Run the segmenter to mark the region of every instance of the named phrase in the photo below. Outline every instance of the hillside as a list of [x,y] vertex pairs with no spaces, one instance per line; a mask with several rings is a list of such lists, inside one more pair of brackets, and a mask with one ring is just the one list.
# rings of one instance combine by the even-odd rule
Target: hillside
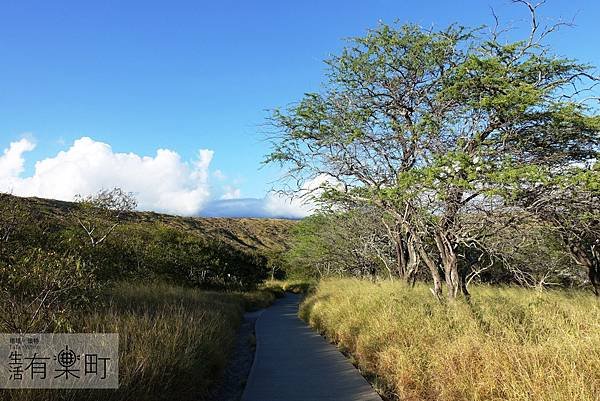
[[[292,220],[259,218],[209,218],[176,216],[152,212],[135,212],[126,214],[125,221],[139,223],[162,223],[174,228],[178,228],[202,237],[224,242],[242,251],[255,250],[260,252],[269,251],[281,251],[288,248],[288,234],[291,227],[296,223]],[[35,215],[39,216],[40,220],[46,220],[60,226],[68,225],[70,211],[76,205],[71,202],[33,197],[27,198],[9,195],[10,199],[14,200],[29,210]]]

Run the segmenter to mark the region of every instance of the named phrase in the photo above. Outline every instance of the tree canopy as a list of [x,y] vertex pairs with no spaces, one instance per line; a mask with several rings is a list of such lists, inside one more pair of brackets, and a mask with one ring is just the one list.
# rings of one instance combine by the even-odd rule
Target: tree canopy
[[[286,165],[292,183],[301,183],[324,175],[330,179],[318,192],[320,201],[334,210],[351,210],[368,206],[379,209],[400,254],[417,254],[429,270],[434,283],[433,292],[440,297],[444,278],[450,298],[466,292],[465,280],[470,271],[467,253],[487,251],[487,225],[514,224],[514,218],[501,218],[509,209],[533,213],[545,224],[564,226],[559,221],[573,221],[572,212],[591,221],[598,221],[597,208],[588,208],[598,189],[598,169],[596,163],[600,140],[600,116],[592,105],[597,98],[587,96],[598,79],[591,66],[556,54],[546,39],[563,24],[541,27],[536,16],[537,7],[523,1],[516,2],[526,4],[531,16],[531,30],[522,39],[516,39],[499,25],[489,28],[469,29],[456,24],[442,30],[429,30],[416,25],[380,25],[362,37],[353,39],[341,53],[327,60],[328,72],[322,93],[307,93],[298,103],[284,110],[275,110],[271,118],[274,128],[271,152],[265,160]],[[587,197],[579,211],[567,202],[546,201],[552,212],[530,207],[537,197],[560,196],[565,201],[579,192],[585,182]],[[409,259],[398,256],[398,264],[406,264]],[[413,271],[405,266],[397,270],[403,272]]]

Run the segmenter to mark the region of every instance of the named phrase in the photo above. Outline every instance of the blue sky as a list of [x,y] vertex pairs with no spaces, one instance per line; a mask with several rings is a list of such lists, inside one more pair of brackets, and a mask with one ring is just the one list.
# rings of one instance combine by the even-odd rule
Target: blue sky
[[[491,22],[490,6],[506,22],[526,18],[525,9],[511,5],[508,0],[470,1],[264,1],[51,1],[4,0],[0,5],[0,151],[25,137],[37,146],[23,155],[24,163],[19,176],[33,176],[35,161],[56,157],[58,152],[70,149],[78,138],[86,137],[111,146],[110,152],[155,157],[157,149],[169,149],[178,154],[183,164],[197,160],[199,148],[213,150],[205,181],[211,191],[202,198],[214,205],[228,191],[230,197],[263,198],[278,175],[276,167],[260,168],[261,159],[268,149],[260,133],[269,109],[296,101],[306,92],[318,90],[324,71],[323,60],[343,46],[343,38],[362,34],[380,20],[410,22],[441,27],[456,21],[471,27]],[[552,40],[559,52],[600,66],[599,38],[600,2],[589,0],[549,0],[541,13],[545,17],[575,19],[576,27],[558,33]],[[250,208],[242,213],[253,214]],[[168,165],[179,166],[174,160]]]

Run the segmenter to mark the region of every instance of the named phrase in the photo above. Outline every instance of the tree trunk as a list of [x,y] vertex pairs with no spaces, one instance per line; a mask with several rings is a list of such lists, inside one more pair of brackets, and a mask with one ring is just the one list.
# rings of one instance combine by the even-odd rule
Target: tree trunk
[[592,265],[590,270],[589,268],[589,277],[594,290],[595,295],[600,298],[600,252],[596,244],[591,247],[592,261]]
[[408,262],[407,260],[406,239],[404,238],[400,229],[402,224],[398,221],[395,221],[395,231],[391,229],[390,225],[386,221],[383,217],[382,221],[388,233],[389,238],[394,242],[394,246],[396,257],[396,272],[398,276],[402,279],[407,279],[407,266]]
[[397,273],[400,278],[405,278],[406,274],[406,269],[407,265],[405,249],[403,240],[400,234],[398,233],[395,240],[395,246],[397,262]]
[[598,297],[600,297],[600,258],[592,245],[590,255],[587,254],[583,248],[576,244],[571,243],[569,246],[570,251],[576,263],[583,267],[587,270],[588,275],[594,294]]
[[452,243],[448,236],[441,232],[437,232],[434,236],[437,247],[440,255],[441,261],[445,276],[445,280],[448,292],[447,295],[449,299],[455,299],[461,293],[467,295],[466,289],[463,284],[464,282],[459,273],[458,260],[456,253],[456,244]]
[[598,297],[600,297],[600,264],[596,262],[596,267],[592,266],[589,271],[589,276],[591,283],[593,287],[594,294]]
[[462,205],[463,193],[461,189],[452,186],[449,190],[445,211],[440,221],[438,226],[434,227],[434,238],[444,272],[446,284],[448,292],[447,297],[452,300],[457,298],[459,293],[468,294],[463,284],[464,282],[459,273],[458,259],[457,254],[458,245],[457,241],[452,233],[456,233],[456,228],[455,226],[457,214]]
[[407,234],[406,249],[407,254],[406,271],[406,279],[408,283],[414,286],[416,276],[420,262],[419,254],[415,247],[415,240],[413,236],[409,233]]
[[442,294],[442,283],[441,276],[437,267],[436,263],[433,261],[424,248],[420,240],[414,233],[414,242],[415,248],[422,259],[429,269],[433,280],[433,287],[431,290],[434,296],[439,300],[441,300]]

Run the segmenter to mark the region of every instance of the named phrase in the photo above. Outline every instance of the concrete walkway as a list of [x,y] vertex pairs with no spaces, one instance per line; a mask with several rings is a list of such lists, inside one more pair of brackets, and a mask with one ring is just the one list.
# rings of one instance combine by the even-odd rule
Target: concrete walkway
[[241,401],[382,401],[369,384],[339,351],[297,317],[298,305],[301,299],[299,295],[287,294],[284,298],[280,299],[271,307],[264,311],[257,321],[255,328],[257,340],[257,346],[254,363]]

